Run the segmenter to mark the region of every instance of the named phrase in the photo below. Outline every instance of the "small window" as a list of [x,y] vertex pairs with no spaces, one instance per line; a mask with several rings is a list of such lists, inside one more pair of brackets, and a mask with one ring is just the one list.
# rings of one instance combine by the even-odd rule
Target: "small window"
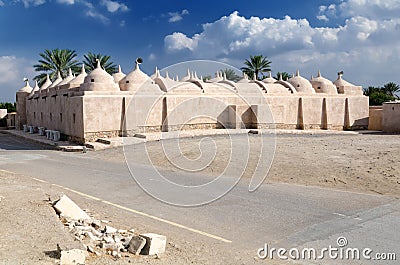
[[298,87],[300,87],[299,83],[297,86]]
[[129,83],[129,80],[127,80],[126,83]]
[[36,119],[36,113],[34,111],[34,119]]
[[50,113],[50,121],[52,121],[52,113]]
[[94,82],[94,79],[91,79],[91,82]]
[[76,114],[74,112],[73,117],[73,122],[75,125],[76,119]]
[[60,120],[62,123],[62,113],[60,113]]
[[43,120],[43,113],[41,111],[40,117],[41,115],[41,120]]
[[317,89],[321,89],[321,87],[317,87]]

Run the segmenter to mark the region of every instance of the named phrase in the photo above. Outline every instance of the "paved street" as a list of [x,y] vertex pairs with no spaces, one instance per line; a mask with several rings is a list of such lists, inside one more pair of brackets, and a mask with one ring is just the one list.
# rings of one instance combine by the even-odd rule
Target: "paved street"
[[[216,243],[220,246],[246,253],[251,257],[257,256],[256,251],[267,243],[271,246],[289,248],[301,246],[307,246],[321,249],[330,245],[336,246],[336,240],[340,235],[347,238],[349,247],[371,248],[375,251],[400,253],[400,227],[400,205],[399,200],[389,196],[371,195],[287,184],[275,184],[263,185],[254,193],[248,193],[248,180],[243,180],[229,193],[220,199],[205,206],[184,208],[168,205],[153,198],[144,192],[136,183],[130,174],[125,161],[116,162],[104,161],[92,157],[92,153],[67,153],[47,149],[43,146],[27,142],[9,135],[0,133],[0,169],[27,175],[72,189],[132,209],[182,225],[187,228],[172,225],[139,215],[137,219],[164,228],[169,237],[180,234],[189,237],[204,238],[207,242]],[[151,178],[151,170],[148,166],[137,165],[130,169],[135,173]],[[217,236],[232,242],[226,243],[192,231],[188,228]],[[324,264],[360,264],[360,262],[342,262],[324,260]],[[193,178],[193,175],[171,175],[170,178]],[[192,182],[205,181],[207,177],[197,176]],[[388,262],[383,264],[396,264]]]

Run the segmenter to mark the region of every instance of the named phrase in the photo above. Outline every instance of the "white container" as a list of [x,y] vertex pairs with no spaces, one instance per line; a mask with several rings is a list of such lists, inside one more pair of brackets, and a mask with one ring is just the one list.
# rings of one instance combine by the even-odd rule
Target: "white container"
[[53,141],[57,142],[58,141],[60,140],[60,131],[52,131],[53,135]]
[[29,126],[29,132],[30,134],[34,134],[35,132],[35,126]]
[[24,132],[28,132],[29,129],[27,125],[23,125],[23,130]]
[[44,136],[45,134],[45,128],[43,127],[38,127],[38,132],[40,136]]

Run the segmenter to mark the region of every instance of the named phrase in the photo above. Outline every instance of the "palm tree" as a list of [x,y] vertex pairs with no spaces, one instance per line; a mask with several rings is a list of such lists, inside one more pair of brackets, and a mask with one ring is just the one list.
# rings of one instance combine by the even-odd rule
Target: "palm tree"
[[60,72],[62,78],[67,77],[69,67],[74,73],[78,73],[80,68],[78,60],[75,59],[77,55],[76,51],[67,49],[57,49],[59,48],[50,50],[46,49],[44,52],[39,54],[41,58],[38,62],[40,63],[33,66],[36,72],[43,72],[33,78],[37,81],[40,87],[44,83],[46,79],[46,75],[49,74],[51,79],[52,80],[56,79],[57,73]]
[[290,74],[286,72],[277,72],[276,77],[275,75],[275,79],[279,80],[280,79],[280,75],[282,76],[282,80],[285,81],[286,81],[290,78]]
[[259,74],[261,73],[270,72],[271,70],[270,65],[272,62],[262,55],[257,55],[255,56],[250,56],[250,60],[248,59],[244,62],[245,66],[240,69],[251,78],[255,75],[259,80]]
[[385,93],[393,97],[399,98],[399,96],[395,94],[397,93],[395,92],[400,92],[400,86],[393,82],[388,82],[390,83],[385,84],[382,89],[386,92]]
[[222,69],[219,71],[226,75],[226,79],[232,81],[236,82],[240,80],[241,79],[240,76],[237,75],[233,69],[229,69],[227,68],[223,70]]
[[118,71],[118,67],[111,61],[109,61],[111,57],[106,55],[99,54],[95,54],[90,52],[85,55],[84,56],[84,60],[83,62],[85,65],[86,70],[89,72],[97,68],[97,60],[99,60],[101,66],[107,73],[112,74],[117,73]]

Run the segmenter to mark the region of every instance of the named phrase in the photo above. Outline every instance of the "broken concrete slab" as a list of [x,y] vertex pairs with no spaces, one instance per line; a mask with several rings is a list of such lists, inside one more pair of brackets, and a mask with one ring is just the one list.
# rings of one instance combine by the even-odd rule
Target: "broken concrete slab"
[[146,239],[146,243],[142,250],[141,250],[140,254],[147,255],[161,254],[165,252],[166,244],[166,237],[162,235],[151,233],[147,233],[145,234],[140,234],[140,236]]
[[146,239],[140,236],[133,236],[129,243],[128,248],[128,252],[129,252],[135,255],[139,255],[141,251],[146,244]]
[[63,216],[67,218],[76,219],[74,220],[85,219],[90,219],[90,217],[78,206],[68,197],[64,194],[53,206],[57,212],[58,213]]
[[60,265],[81,265],[85,264],[86,254],[84,250],[77,249],[74,249],[66,251],[61,251],[61,254]]
[[116,228],[106,225],[105,227],[105,231],[103,231],[107,234],[110,234],[117,233],[118,230]]

